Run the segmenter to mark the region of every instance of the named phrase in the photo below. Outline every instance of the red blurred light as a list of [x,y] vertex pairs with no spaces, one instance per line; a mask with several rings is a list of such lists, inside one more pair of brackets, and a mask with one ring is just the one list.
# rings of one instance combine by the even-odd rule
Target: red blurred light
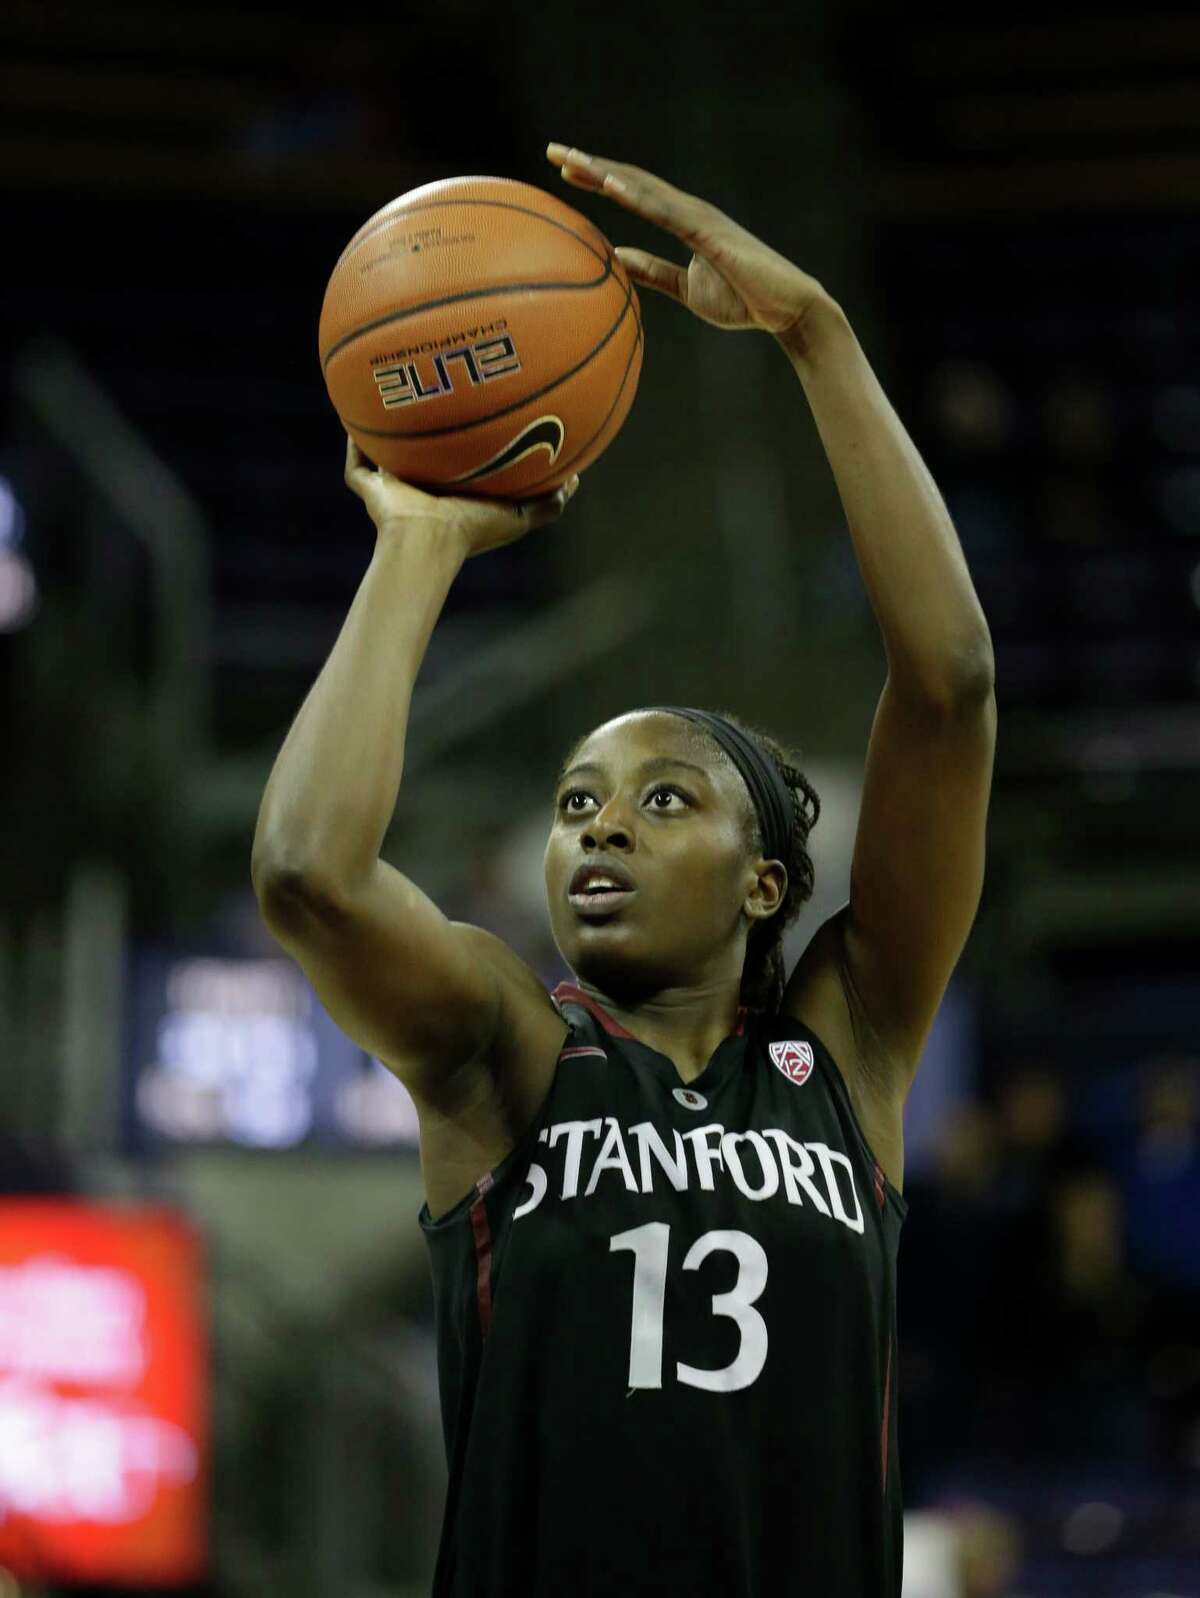
[[126,1209],[72,1200],[0,1200],[0,1563],[20,1578],[165,1586],[194,1582],[205,1570],[209,1420],[208,1363],[201,1240],[186,1218],[163,1208]]

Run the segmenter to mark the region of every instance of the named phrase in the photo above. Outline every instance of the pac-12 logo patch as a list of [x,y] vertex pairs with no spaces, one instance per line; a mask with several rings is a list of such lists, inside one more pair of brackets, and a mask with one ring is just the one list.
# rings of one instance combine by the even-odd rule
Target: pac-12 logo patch
[[770,1056],[777,1067],[788,1079],[797,1085],[803,1084],[811,1074],[814,1064],[813,1050],[807,1042],[788,1040],[768,1043]]

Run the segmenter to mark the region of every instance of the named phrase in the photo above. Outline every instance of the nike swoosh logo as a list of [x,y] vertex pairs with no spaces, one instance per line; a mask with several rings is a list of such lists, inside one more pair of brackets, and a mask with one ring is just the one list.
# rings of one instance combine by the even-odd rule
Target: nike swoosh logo
[[557,416],[543,416],[530,423],[508,444],[498,453],[477,467],[446,481],[457,484],[464,484],[492,474],[515,464],[539,448],[547,448],[549,465],[553,466],[561,450],[565,437],[565,427]]

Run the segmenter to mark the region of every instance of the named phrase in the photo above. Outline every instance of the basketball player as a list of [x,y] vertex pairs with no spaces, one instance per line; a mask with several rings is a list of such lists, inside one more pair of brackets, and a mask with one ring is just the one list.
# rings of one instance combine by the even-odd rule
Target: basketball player
[[944,503],[837,304],[818,283],[707,204],[638,169],[550,146],[568,181],[606,194],[671,231],[694,252],[686,270],[632,249],[619,252],[631,276],[720,327],[763,330],[781,345],[802,384],[838,484],[858,562],[885,642],[888,671],[870,737],[849,901],[818,930],[790,976],[782,969],[781,934],[813,891],[807,841],[820,801],[783,746],[731,715],[662,704],[629,711],[588,732],[568,754],[556,786],[544,867],[551,928],[573,978],[549,993],[518,954],[485,929],[449,920],[378,852],[398,795],[411,690],[449,587],[464,561],[555,520],[575,486],[526,506],[428,495],[369,465],[348,441],[346,479],[377,527],[376,551],[339,638],[278,756],[260,812],[252,872],[265,921],[305,970],[336,1022],[406,1082],[419,1108],[425,1201],[418,1218],[431,1248],[449,1486],[434,1590],[439,1598],[636,1598],[652,1594],[899,1598],[902,1575],[902,1507],[896,1430],[896,1256],[903,1217],[902,1109],[928,1032],[979,906],[996,720],[990,635]]

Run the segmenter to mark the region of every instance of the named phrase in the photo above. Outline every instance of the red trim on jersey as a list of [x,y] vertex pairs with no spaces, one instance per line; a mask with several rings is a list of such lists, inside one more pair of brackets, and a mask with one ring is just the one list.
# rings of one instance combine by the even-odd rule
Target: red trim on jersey
[[600,1022],[606,1032],[612,1035],[638,1041],[634,1035],[613,1018],[595,1001],[575,984],[563,980],[553,989],[552,998],[566,1000],[583,1006]]
[[484,1197],[493,1184],[493,1178],[489,1172],[476,1185],[477,1197],[469,1211],[474,1241],[477,1265],[477,1301],[482,1334],[486,1338],[490,1329],[491,1309],[491,1233]]
[[885,1399],[881,1434],[882,1450],[882,1461],[883,1491],[886,1496],[888,1460],[888,1423],[890,1399],[890,1373],[892,1345],[889,1337],[887,1372],[885,1379]]
[[[563,980],[552,990],[551,999],[563,999],[583,1006],[595,1017],[609,1034],[635,1041],[641,1041],[575,984]],[[738,1006],[735,1029],[732,1035],[743,1036],[748,1010],[748,1006]]]
[[886,1196],[884,1172],[876,1161],[874,1168],[874,1186],[875,1194],[881,1213],[884,1209]]

